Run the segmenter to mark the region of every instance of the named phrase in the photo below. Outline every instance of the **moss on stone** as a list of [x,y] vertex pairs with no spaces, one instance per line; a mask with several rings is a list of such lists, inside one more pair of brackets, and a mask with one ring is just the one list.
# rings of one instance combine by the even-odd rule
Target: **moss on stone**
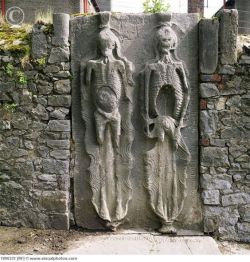
[[31,47],[31,43],[30,45],[31,39],[31,28],[26,26],[19,27],[15,27],[10,25],[6,23],[1,23],[0,26],[0,52],[9,52],[14,56],[22,56],[29,55]]
[[43,31],[44,33],[48,35],[52,35],[54,31],[53,24],[47,23],[49,24],[44,24],[45,28]]

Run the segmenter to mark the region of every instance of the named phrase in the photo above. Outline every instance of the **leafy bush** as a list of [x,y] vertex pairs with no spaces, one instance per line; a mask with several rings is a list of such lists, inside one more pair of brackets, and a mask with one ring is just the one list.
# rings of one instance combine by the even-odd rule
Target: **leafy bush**
[[145,0],[143,3],[144,12],[147,13],[153,13],[166,12],[168,11],[170,7],[169,3],[165,3],[167,2],[164,0]]

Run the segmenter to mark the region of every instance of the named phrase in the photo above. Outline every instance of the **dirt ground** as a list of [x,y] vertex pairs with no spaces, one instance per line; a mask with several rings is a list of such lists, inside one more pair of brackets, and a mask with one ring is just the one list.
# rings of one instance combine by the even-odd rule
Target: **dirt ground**
[[[65,231],[49,230],[41,230],[21,228],[16,228],[0,227],[0,254],[5,255],[21,255],[23,254],[30,255],[34,254],[39,255],[60,255],[66,252],[66,251],[72,244],[75,241],[81,240],[83,238],[88,235],[99,234],[97,233],[89,233],[76,230]],[[234,243],[223,241],[225,242],[217,242],[220,250],[222,254],[245,254],[250,255],[250,244]]]

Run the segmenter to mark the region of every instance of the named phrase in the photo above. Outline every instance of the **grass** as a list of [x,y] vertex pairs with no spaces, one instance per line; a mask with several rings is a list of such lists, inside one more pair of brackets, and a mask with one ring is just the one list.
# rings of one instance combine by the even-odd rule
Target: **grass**
[[50,7],[48,10],[44,11],[40,11],[36,12],[35,17],[35,23],[46,24],[52,24],[53,22],[53,11]]

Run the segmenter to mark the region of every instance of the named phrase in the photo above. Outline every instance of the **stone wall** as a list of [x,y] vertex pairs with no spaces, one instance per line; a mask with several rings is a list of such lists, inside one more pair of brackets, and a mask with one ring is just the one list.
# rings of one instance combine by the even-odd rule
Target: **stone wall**
[[[32,50],[30,59],[24,59],[10,50],[4,51],[2,47],[3,43],[1,38],[0,51],[0,189],[0,224],[7,226],[22,226],[39,228],[69,229],[71,195],[73,190],[70,186],[70,168],[74,163],[71,159],[74,155],[71,139],[71,87],[69,38],[69,17],[65,15],[54,15],[54,35],[51,25],[38,24],[34,26],[32,34]],[[250,53],[247,47],[237,55],[237,12],[233,10],[224,10],[218,18],[201,20],[199,25],[200,93],[200,185],[203,204],[204,232],[222,239],[250,242],[250,161],[249,157],[250,139],[249,125],[250,87]],[[15,46],[22,45],[19,40]],[[87,50],[80,50],[84,55]],[[139,149],[136,154],[141,155]]]
[[[200,44],[204,48],[200,51],[205,57],[201,57],[200,66],[201,73],[200,78],[200,137],[201,141],[200,156],[200,165],[202,196],[204,207],[204,232],[215,235],[222,239],[244,241],[250,242],[250,159],[249,155],[250,141],[250,119],[249,115],[250,109],[250,54],[241,54],[237,60],[236,48],[237,26],[237,12],[233,10],[225,10],[218,19],[201,21],[200,27],[201,35],[206,34],[206,39],[210,39],[212,43],[200,37]],[[219,52],[219,60],[217,55],[210,56],[209,52],[205,53],[213,46],[212,54]]]
[[54,28],[56,35],[51,34],[52,25],[35,24],[33,28],[32,37],[32,48],[31,57],[20,57],[18,52],[2,51],[0,58],[1,65],[0,74],[0,224],[7,226],[21,226],[39,228],[69,229],[69,173],[71,125],[70,120],[71,92],[68,38],[69,24],[69,15],[57,15],[55,19]]

